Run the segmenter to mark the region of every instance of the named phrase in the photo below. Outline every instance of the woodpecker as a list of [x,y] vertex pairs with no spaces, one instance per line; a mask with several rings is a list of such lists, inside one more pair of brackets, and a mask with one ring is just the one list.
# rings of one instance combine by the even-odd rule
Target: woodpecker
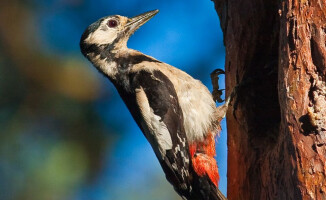
[[80,42],[81,52],[97,69],[113,83],[137,124],[151,145],[159,161],[168,181],[172,184],[175,190],[184,200],[207,200],[226,199],[218,189],[219,174],[215,158],[215,137],[220,129],[219,122],[225,115],[228,102],[224,105],[217,108],[212,96],[208,89],[200,82],[181,70],[135,50],[127,48],[127,42],[130,36],[141,26],[158,13],[158,9],[130,18],[118,15],[113,15],[102,18],[88,26],[82,35]]

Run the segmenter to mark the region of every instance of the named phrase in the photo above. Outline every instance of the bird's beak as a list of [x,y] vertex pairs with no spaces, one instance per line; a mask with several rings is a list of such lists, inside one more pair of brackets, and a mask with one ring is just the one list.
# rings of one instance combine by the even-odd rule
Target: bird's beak
[[153,17],[160,11],[158,10],[152,10],[154,11],[149,11],[131,18],[129,19],[127,25],[126,23],[126,28],[127,34],[131,35],[132,34],[141,26],[151,19]]

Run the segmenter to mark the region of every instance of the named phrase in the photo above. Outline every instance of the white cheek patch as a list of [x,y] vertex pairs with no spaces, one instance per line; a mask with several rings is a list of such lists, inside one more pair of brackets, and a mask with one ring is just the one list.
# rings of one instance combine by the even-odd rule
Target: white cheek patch
[[112,43],[117,37],[117,31],[116,31],[113,29],[101,29],[99,28],[94,32],[89,35],[85,40],[86,43],[91,44],[97,44],[99,45]]

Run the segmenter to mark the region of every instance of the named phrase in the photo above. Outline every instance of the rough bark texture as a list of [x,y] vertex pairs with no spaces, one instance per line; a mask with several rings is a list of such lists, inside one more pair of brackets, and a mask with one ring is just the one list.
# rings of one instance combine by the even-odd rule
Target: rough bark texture
[[225,64],[227,93],[231,91],[234,86],[240,83],[237,100],[234,104],[234,112],[229,111],[227,116],[228,138],[228,199],[326,199],[326,65],[326,0],[291,0],[275,1],[253,0],[214,0],[216,9],[220,18],[226,50],[226,60]]

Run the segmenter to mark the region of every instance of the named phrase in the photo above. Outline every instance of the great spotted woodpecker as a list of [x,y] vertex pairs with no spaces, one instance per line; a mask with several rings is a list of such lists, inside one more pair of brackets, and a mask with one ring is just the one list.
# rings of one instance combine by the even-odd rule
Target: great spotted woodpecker
[[224,116],[227,108],[228,101],[222,106],[217,108],[210,92],[200,81],[196,80],[186,73],[178,69],[135,50],[127,48],[127,42],[130,36],[141,26],[158,13],[158,10],[153,10],[131,18],[115,15],[104,17],[90,25],[83,34],[80,41],[80,47],[83,54],[90,62],[113,83],[129,110],[138,125],[151,145],[166,175],[167,180],[173,185],[175,190],[183,199],[192,200],[207,200],[226,199],[218,189],[219,175],[215,157],[215,137],[220,128],[219,123]]

